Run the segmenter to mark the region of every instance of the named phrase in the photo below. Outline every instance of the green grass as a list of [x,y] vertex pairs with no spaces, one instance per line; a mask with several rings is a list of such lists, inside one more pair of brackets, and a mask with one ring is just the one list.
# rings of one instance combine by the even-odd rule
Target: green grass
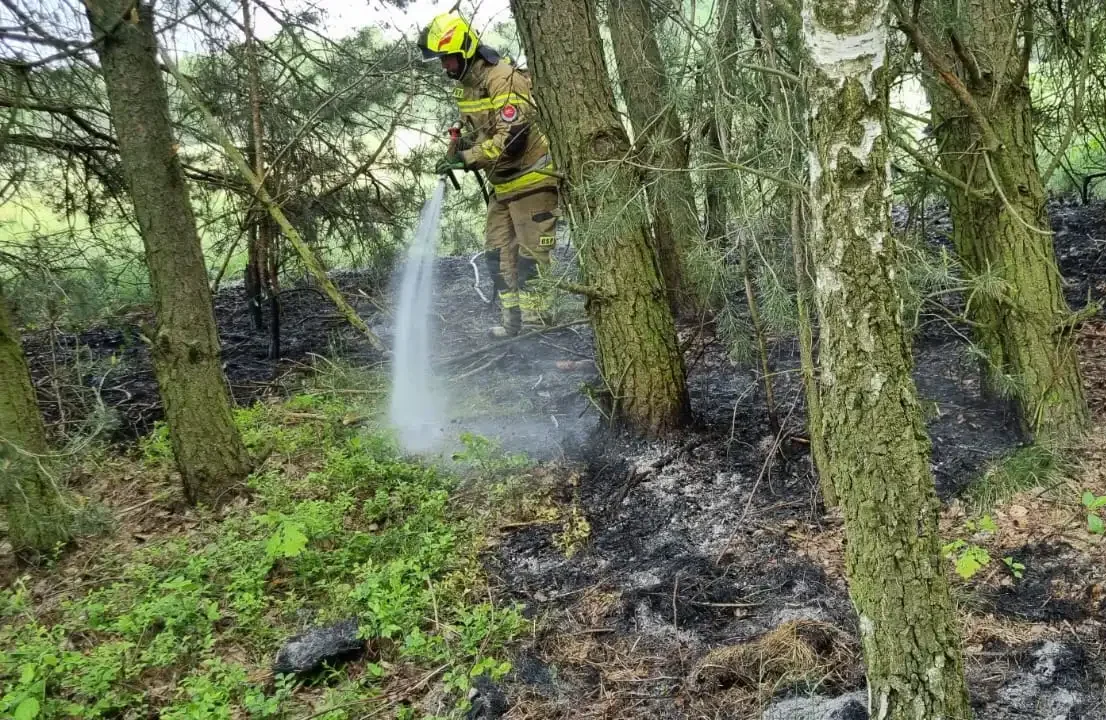
[[1019,492],[1039,487],[1050,490],[1063,483],[1067,476],[1061,458],[1055,453],[1039,446],[1032,445],[1020,448],[990,464],[983,474],[965,490],[964,498],[968,505],[978,512],[987,511]]
[[[337,720],[380,711],[379,717],[421,717],[415,708],[387,705],[386,695],[428,674],[443,683],[455,708],[463,705],[471,676],[485,672],[497,678],[509,670],[505,647],[528,625],[516,608],[493,603],[478,558],[489,514],[526,466],[518,457],[502,458],[492,444],[468,437],[458,473],[448,473],[404,460],[387,434],[350,420],[364,411],[342,396],[318,387],[279,404],[261,404],[237,411],[237,421],[252,452],[272,451],[264,467],[250,478],[251,498],[220,514],[200,510],[194,528],[168,531],[127,552],[98,552],[85,557],[80,567],[67,568],[64,559],[50,577],[52,602],[41,604],[33,577],[21,579],[0,593],[0,718],[95,718],[145,716],[154,710],[165,720],[228,718],[298,718],[334,707],[318,717]],[[310,682],[288,677],[267,678],[265,673],[283,640],[303,629],[306,614],[314,625],[356,615],[372,650],[365,660],[329,670]],[[152,479],[165,475],[172,459],[166,431],[161,427],[140,443],[138,464]],[[465,483],[466,504],[457,500],[458,489]]]

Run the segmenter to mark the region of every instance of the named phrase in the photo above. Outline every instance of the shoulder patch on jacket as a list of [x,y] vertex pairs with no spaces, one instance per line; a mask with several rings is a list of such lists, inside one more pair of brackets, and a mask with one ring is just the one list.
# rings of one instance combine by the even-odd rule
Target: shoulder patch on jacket
[[510,123],[515,121],[518,117],[518,110],[514,104],[507,104],[500,110],[500,116],[504,122]]
[[464,87],[458,86],[453,88],[453,97],[458,100],[463,99],[464,95]]

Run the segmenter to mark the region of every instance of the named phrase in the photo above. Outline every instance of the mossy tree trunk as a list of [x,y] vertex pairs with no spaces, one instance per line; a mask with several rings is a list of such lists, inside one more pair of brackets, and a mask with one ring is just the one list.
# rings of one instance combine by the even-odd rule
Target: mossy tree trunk
[[1024,430],[1042,445],[1062,445],[1081,435],[1089,423],[1089,416],[1062,281],[1057,265],[1046,204],[1046,195],[1036,157],[1032,103],[1026,79],[1032,40],[1025,17],[1003,0],[976,0],[968,3],[934,0],[922,14],[927,26],[910,25],[908,31],[928,63],[927,83],[941,167],[966,187],[947,186],[955,248],[968,274],[972,288],[968,310],[990,389],[1014,399]]
[[811,58],[808,86],[810,134],[811,225],[809,241],[820,330],[819,356],[824,428],[830,472],[845,517],[848,585],[857,612],[869,683],[872,717],[887,720],[927,720],[971,717],[956,622],[939,550],[938,503],[929,462],[929,448],[912,378],[910,348],[900,315],[900,297],[893,278],[898,255],[891,229],[887,120],[889,95],[884,66],[889,30],[886,1],[843,5],[835,0],[809,0],[805,8],[804,34]]
[[157,322],[151,337],[151,352],[177,466],[182,475],[188,501],[217,504],[246,477],[249,470],[248,458],[232,418],[229,391],[220,366],[220,351],[202,251],[170,124],[167,93],[156,58],[152,7],[144,2],[136,6],[127,0],[90,0],[86,5],[92,33],[106,37],[97,45],[125,175],[144,242]]
[[643,184],[641,170],[624,161],[632,148],[616,114],[613,90],[605,68],[594,6],[589,0],[567,0],[554,4],[525,0],[512,0],[511,6],[535,81],[535,94],[540,118],[550,137],[554,159],[565,179],[568,202],[577,225],[585,284],[593,290],[586,306],[594,331],[598,366],[612,397],[613,416],[637,432],[651,437],[665,434],[682,426],[690,416],[685,369],[657,256],[649,237],[641,197]]
[[680,313],[695,312],[697,303],[685,279],[684,262],[694,244],[701,240],[694,188],[688,169],[688,157],[686,141],[677,110],[669,95],[667,71],[657,42],[655,22],[647,0],[610,0],[608,8],[614,54],[621,86],[635,136],[635,145],[643,150],[642,159],[649,166],[651,179],[648,190],[653,212],[653,229],[658,254],[672,305]]
[[18,332],[6,301],[0,291],[0,501],[7,509],[9,540],[17,557],[30,561],[44,553],[48,553],[69,540],[69,517],[60,492],[44,468],[49,462],[45,430]]

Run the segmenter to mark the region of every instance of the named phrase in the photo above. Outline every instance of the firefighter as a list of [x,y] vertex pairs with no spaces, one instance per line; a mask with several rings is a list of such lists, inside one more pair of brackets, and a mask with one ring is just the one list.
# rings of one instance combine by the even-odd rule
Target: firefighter
[[559,182],[554,170],[547,140],[535,124],[536,116],[529,77],[510,60],[480,42],[468,24],[454,13],[439,14],[422,32],[418,42],[425,61],[439,60],[447,76],[458,83],[453,90],[461,118],[462,138],[435,167],[440,175],[455,170],[484,170],[493,192],[488,204],[485,234],[485,258],[501,303],[501,325],[492,328],[492,336],[504,337],[518,334],[523,324],[545,324],[551,321],[550,293],[541,291],[534,281],[548,274],[556,241],[555,227],[559,211]]

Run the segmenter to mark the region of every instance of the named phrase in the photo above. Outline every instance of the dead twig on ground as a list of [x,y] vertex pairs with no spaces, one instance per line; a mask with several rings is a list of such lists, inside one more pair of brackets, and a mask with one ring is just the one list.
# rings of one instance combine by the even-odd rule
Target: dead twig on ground
[[507,352],[503,352],[491,359],[479,365],[474,368],[452,377],[450,382],[456,382],[480,373],[492,367],[502,360],[507,356]]
[[615,513],[625,500],[630,491],[646,480],[654,478],[659,471],[682,456],[695,450],[707,441],[707,437],[697,437],[676,447],[645,467],[635,465],[628,471],[626,480],[621,488],[608,507],[608,513]]
[[586,324],[590,321],[585,319],[572,321],[561,325],[538,329],[496,342],[460,356],[442,361],[441,366],[453,366],[462,364],[486,353],[500,349],[515,342],[579,325]]
[[[411,698],[413,694],[450,667],[453,663],[446,663],[425,675],[416,682],[395,693],[381,706],[361,717],[365,720],[378,716],[402,702]],[[302,720],[313,720],[338,710],[346,709],[370,703],[383,698],[362,698],[357,700],[329,707],[299,719]]]

